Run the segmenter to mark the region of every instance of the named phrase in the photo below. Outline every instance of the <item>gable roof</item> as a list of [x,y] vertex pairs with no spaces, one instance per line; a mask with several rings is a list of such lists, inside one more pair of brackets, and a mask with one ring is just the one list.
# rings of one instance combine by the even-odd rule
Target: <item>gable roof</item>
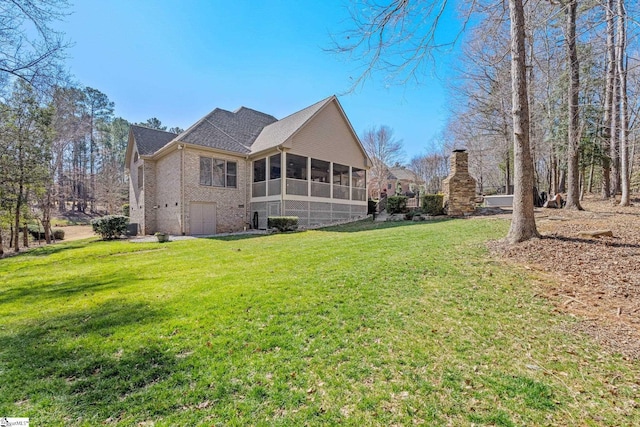
[[250,146],[258,136],[261,130],[266,126],[277,121],[273,116],[244,107],[233,112],[217,108],[197,122],[175,138],[177,140],[197,145],[220,149],[226,151],[246,154],[250,153]]
[[160,131],[133,125],[131,131],[139,147],[140,154],[145,155],[155,154],[163,148],[181,142],[244,155],[256,153],[273,148],[283,144],[293,136],[326,106],[334,102],[345,120],[350,131],[363,154],[368,158],[364,149],[336,97],[333,95],[280,120],[272,116],[246,107],[242,107],[233,112],[217,108],[199,120],[185,131],[178,135],[168,132]]
[[138,151],[140,155],[151,155],[175,138],[178,134],[145,127],[137,125],[130,125],[130,132],[132,133],[136,143]]
[[423,182],[414,171],[405,167],[393,167],[389,169],[389,175],[388,179],[404,180],[408,181],[417,182]]
[[255,153],[267,149],[278,146],[283,143],[289,138],[315,115],[318,111],[335,98],[335,96],[331,96],[304,109],[290,115],[265,127],[264,127],[251,147],[251,152]]

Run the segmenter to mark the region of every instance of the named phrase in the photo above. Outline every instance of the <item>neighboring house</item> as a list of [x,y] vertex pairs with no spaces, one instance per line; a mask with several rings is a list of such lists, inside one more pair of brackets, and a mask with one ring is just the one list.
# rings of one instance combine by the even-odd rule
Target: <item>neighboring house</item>
[[179,135],[131,125],[125,162],[130,178],[130,222],[137,224],[139,233],[150,234],[160,231],[175,234],[211,234],[238,231],[248,228],[267,228],[267,216],[297,216],[301,226],[318,225],[367,216],[367,173],[370,161],[336,97],[332,96],[280,120],[270,115],[243,107],[233,112],[215,109]]
[[415,194],[419,192],[424,192],[424,188],[425,182],[413,171],[403,166],[396,166],[388,169],[387,184],[386,188],[389,195],[399,194],[404,195],[408,195]]

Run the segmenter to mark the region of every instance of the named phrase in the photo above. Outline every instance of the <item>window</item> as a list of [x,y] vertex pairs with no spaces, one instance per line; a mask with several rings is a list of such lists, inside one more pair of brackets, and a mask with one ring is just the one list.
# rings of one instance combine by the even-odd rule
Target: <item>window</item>
[[366,172],[365,170],[353,167],[352,170],[352,186],[354,187],[361,188],[365,188],[366,184]]
[[218,187],[225,187],[225,161],[217,159],[212,159],[212,185]]
[[226,162],[227,171],[226,178],[226,187],[230,187],[234,188],[237,187],[237,164],[234,162]]
[[311,159],[311,180],[317,182],[323,182],[328,183],[330,174],[330,163],[328,162],[315,159]]
[[261,182],[266,180],[266,159],[261,159],[259,160],[255,160],[253,163],[253,182]]
[[274,180],[275,179],[280,179],[281,177],[281,154],[278,154],[274,155],[269,158],[270,172],[270,179]]
[[362,201],[366,200],[366,171],[358,168],[352,167],[352,200],[357,200]]
[[287,178],[290,178],[302,180],[307,180],[307,157],[290,154],[287,154],[286,158],[287,162]]
[[349,166],[334,163],[333,168],[333,185],[349,186]]
[[230,187],[235,188],[237,185],[237,166],[236,162],[232,162],[219,159],[204,157],[200,157],[200,185],[219,187]]
[[212,186],[212,159],[210,158],[200,157],[200,185]]
[[143,186],[144,173],[143,172],[143,167],[144,166],[140,165],[137,170],[137,176],[138,188],[142,188]]

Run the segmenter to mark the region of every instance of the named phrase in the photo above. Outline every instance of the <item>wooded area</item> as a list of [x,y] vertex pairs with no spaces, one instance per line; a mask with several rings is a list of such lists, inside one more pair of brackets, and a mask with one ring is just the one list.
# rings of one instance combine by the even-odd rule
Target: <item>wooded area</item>
[[[530,150],[536,188],[549,194],[568,193],[569,205],[578,208],[583,193],[600,193],[605,199],[618,194],[623,205],[629,203],[629,194],[640,187],[636,156],[639,67],[637,5],[623,0],[582,1],[556,1],[540,0],[523,3],[521,29],[523,33],[525,74],[523,78],[527,91]],[[510,7],[519,2],[480,1],[460,3],[448,1],[397,1],[383,3],[362,1],[352,8],[353,30],[336,37],[336,51],[347,54],[364,64],[365,70],[354,84],[359,85],[375,74],[390,84],[412,85],[424,80],[436,51],[450,51],[453,44],[460,46],[453,71],[440,77],[449,83],[451,96],[449,121],[440,141],[432,142],[429,152],[413,157],[410,165],[427,183],[440,181],[448,174],[446,158],[453,148],[465,147],[469,150],[471,174],[478,180],[480,194],[514,193],[514,111],[511,62],[513,58]],[[456,14],[465,30],[453,35],[450,28],[438,26],[447,13]]]
[[[0,26],[4,29],[0,35],[0,255],[4,243],[17,252],[21,246],[28,246],[26,224],[40,226],[48,244],[51,240],[51,218],[54,213],[72,211],[90,214],[107,214],[122,213],[127,207],[127,178],[125,174],[124,161],[130,122],[114,115],[114,103],[98,89],[83,86],[73,81],[72,77],[63,72],[64,50],[68,45],[62,34],[53,30],[51,26],[65,16],[69,6],[63,1],[21,0],[6,2],[0,10]],[[159,119],[152,118],[141,125],[166,130]],[[173,127],[170,131],[182,131]]]
[[[619,196],[623,205],[629,204],[629,194],[640,189],[640,175],[637,170],[637,142],[638,84],[640,80],[638,22],[627,18],[637,14],[637,4],[618,0],[599,1],[527,2],[525,6],[526,22],[525,32],[528,96],[530,107],[530,135],[536,187],[549,194],[568,193],[568,202],[578,204],[584,193],[599,193],[604,198]],[[455,84],[453,113],[444,136],[447,148],[462,145],[470,150],[470,167],[484,193],[509,192],[513,185],[513,155],[511,112],[511,89],[506,11],[491,4],[478,4],[476,12],[481,18],[464,45]]]

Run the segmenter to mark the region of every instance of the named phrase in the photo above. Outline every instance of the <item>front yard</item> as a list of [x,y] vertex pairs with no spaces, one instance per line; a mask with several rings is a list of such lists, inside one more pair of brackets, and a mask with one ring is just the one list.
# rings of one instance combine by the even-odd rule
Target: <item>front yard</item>
[[41,248],[0,261],[0,416],[29,417],[34,425],[92,426],[97,425],[414,425],[640,425],[638,398],[640,363],[606,351],[572,327],[576,319],[559,313],[541,296],[531,271],[506,266],[488,255],[483,242],[505,235],[509,222],[495,218],[414,223],[365,223],[300,233],[178,241],[165,244],[85,240]]

